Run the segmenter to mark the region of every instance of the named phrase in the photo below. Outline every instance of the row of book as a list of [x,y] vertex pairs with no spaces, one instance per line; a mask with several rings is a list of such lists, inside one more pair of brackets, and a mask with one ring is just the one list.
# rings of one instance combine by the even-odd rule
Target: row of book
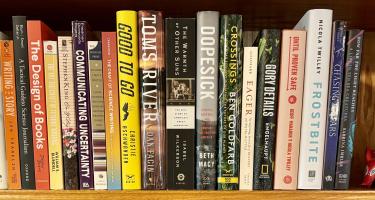
[[305,189],[347,189],[349,185],[363,36],[363,30],[348,29],[345,21],[332,21],[332,9],[315,9],[307,12],[292,30],[264,29],[258,33],[243,31],[241,15],[221,15],[215,11],[198,11],[196,18],[164,18],[160,11],[118,11],[116,18],[117,32],[104,32],[99,36],[93,32],[85,21],[72,21],[72,36],[58,36],[40,20],[28,20],[23,16],[13,16],[13,39],[0,38],[1,92],[0,148],[0,186],[4,189],[164,189],[234,190]]

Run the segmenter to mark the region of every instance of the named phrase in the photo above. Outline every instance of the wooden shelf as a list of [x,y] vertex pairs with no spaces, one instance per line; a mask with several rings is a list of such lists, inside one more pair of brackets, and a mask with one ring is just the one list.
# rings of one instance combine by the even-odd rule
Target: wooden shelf
[[317,200],[325,199],[338,200],[354,199],[363,200],[370,200],[375,199],[375,191],[367,190],[330,191],[32,191],[0,191],[0,200],[4,199],[51,200],[73,200],[77,199],[94,200],[101,200],[108,199],[112,200],[127,199],[137,200],[144,199],[183,200],[199,199],[202,200],[214,199],[247,200],[256,199],[279,200],[298,200],[302,199]]

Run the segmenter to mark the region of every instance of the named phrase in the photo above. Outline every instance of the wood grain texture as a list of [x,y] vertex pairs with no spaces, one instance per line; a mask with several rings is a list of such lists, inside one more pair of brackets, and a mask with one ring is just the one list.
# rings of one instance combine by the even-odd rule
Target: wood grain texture
[[41,19],[51,26],[56,30],[70,30],[70,20],[88,20],[94,30],[115,30],[115,11],[123,9],[132,9],[136,10],[145,9],[159,10],[165,12],[164,16],[179,17],[190,17],[195,16],[196,12],[200,10],[219,10],[222,14],[235,13],[242,14],[244,19],[244,29],[265,28],[292,28],[308,9],[319,8],[329,8],[334,10],[334,19],[339,19],[348,20],[351,27],[357,27],[369,30],[375,30],[375,23],[372,21],[375,17],[375,1],[369,0],[289,0],[285,1],[279,0],[180,0],[173,1],[169,0],[65,0],[55,0],[51,1],[41,0],[14,0],[8,1],[2,0],[0,16],[0,29],[5,30],[11,30],[11,15],[27,15],[31,19]]
[[78,199],[93,200],[101,200],[108,199],[112,200],[129,199],[136,200],[144,199],[151,200],[155,199],[172,200],[190,200],[194,199],[207,200],[212,199],[235,200],[263,199],[274,200],[297,200],[302,199],[317,200],[326,199],[349,200],[355,199],[360,200],[366,200],[375,199],[375,191],[333,191],[329,192],[319,191],[213,191],[209,192],[205,191],[86,191],[32,191],[0,191],[0,200],[4,199],[51,200],[67,200],[65,199],[74,200]]
[[358,98],[357,121],[357,128],[355,136],[353,159],[352,165],[351,176],[351,186],[358,187],[362,180],[365,169],[365,150],[367,146],[371,148],[375,148],[375,65],[375,32],[365,32],[364,39],[364,44],[363,48],[361,69],[360,80],[360,92]]

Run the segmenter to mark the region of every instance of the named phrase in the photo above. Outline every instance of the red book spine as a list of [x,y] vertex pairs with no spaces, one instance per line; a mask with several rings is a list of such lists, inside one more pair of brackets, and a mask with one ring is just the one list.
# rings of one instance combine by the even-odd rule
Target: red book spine
[[49,173],[48,144],[48,139],[46,115],[45,85],[43,52],[43,40],[56,40],[56,37],[50,29],[40,21],[27,21],[28,39],[29,70],[30,72],[30,90],[31,104],[32,126],[33,133],[34,155],[35,178],[36,184],[36,189],[44,189],[48,190],[50,186]]

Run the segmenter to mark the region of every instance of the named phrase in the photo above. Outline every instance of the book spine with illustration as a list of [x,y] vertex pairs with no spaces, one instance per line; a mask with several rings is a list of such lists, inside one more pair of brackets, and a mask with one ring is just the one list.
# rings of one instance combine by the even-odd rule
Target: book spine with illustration
[[257,104],[256,112],[256,116],[254,156],[254,181],[253,186],[254,190],[269,190],[273,188],[274,169],[277,120],[278,97],[279,89],[280,65],[280,51],[281,31],[277,29],[263,29],[260,33],[255,43],[258,47],[258,57],[257,96],[256,100]]
[[212,11],[203,11],[197,13],[197,59],[196,63],[197,67],[196,72],[197,73],[196,80],[196,94],[197,98],[196,105],[196,156],[195,154],[196,163],[195,167],[196,171],[196,189],[201,190],[215,190],[217,181],[216,171],[217,163],[217,124],[218,102],[218,86],[219,56],[219,36],[220,32],[219,25],[220,12]]
[[89,66],[90,86],[91,108],[92,132],[93,156],[94,182],[94,189],[96,190],[100,189],[103,190],[107,189],[107,177],[106,160],[105,121],[104,110],[103,87],[103,83],[102,50],[102,45],[101,41],[88,41],[88,60]]
[[105,124],[106,146],[107,168],[107,186],[109,190],[121,190],[121,158],[120,154],[121,152],[120,143],[119,110],[120,110],[119,105],[118,78],[117,63],[116,32],[102,32],[102,38],[103,80],[104,94]]
[[289,190],[297,190],[298,165],[301,119],[303,91],[303,87],[305,60],[305,53],[306,31],[300,30],[282,30],[280,71],[279,94],[276,146],[275,155],[274,189]]
[[62,143],[63,166],[64,184],[64,189],[69,190],[75,190],[79,189],[78,176],[78,154],[77,156],[78,143],[76,121],[74,83],[73,60],[72,37],[68,36],[62,36],[58,38],[58,50],[59,74],[60,96],[61,121]]
[[322,185],[324,146],[326,123],[326,116],[328,95],[330,55],[332,24],[332,10],[326,9],[314,9],[308,11],[300,20],[297,24],[294,29],[307,31],[305,61],[305,72],[303,100],[300,143],[300,147],[298,178],[298,189],[321,189]]
[[92,146],[93,148],[92,139],[92,129],[91,112],[90,79],[88,61],[88,48],[87,44],[88,24],[84,21],[72,21],[72,33],[73,55],[74,83],[74,89],[76,116],[77,137],[79,142],[78,145],[78,156],[79,162],[78,166],[79,180],[79,187],[81,190],[94,189],[94,180]]
[[166,167],[165,160],[165,74],[164,51],[164,34],[163,17],[161,11],[138,11],[139,57],[140,96],[141,130],[142,158],[142,189],[165,189],[166,185],[166,176],[165,171]]
[[242,57],[243,53],[242,42],[242,15],[221,15],[220,25],[221,29],[220,34],[220,57],[219,92],[219,99],[218,134],[218,171],[217,186],[218,190],[238,190],[239,188],[240,145],[241,115],[242,87]]
[[116,13],[117,36],[118,66],[119,88],[120,120],[121,144],[122,183],[122,189],[141,189],[141,151],[140,116],[139,78],[138,73],[139,69],[138,60],[138,48],[137,11],[123,10]]
[[240,138],[241,140],[240,169],[239,190],[253,190],[253,183],[254,151],[255,129],[255,120],[257,81],[257,71],[258,51],[258,47],[244,47],[243,71],[242,90],[241,132]]
[[167,164],[167,189],[195,189],[195,97],[196,81],[195,83],[196,71],[196,22],[195,18],[168,18],[165,20],[166,42],[166,115]]
[[46,190],[50,189],[49,159],[48,144],[47,116],[46,105],[45,79],[44,70],[44,57],[43,40],[52,40],[56,39],[56,35],[42,22],[38,20],[28,20],[27,23],[29,66],[31,108],[32,126],[34,149],[34,159],[35,175],[36,189],[42,189]]
[[343,98],[340,128],[340,133],[337,154],[336,172],[335,181],[335,189],[348,189],[350,180],[351,164],[354,147],[353,149],[356,124],[356,118],[357,104],[359,89],[360,72],[363,41],[363,30],[354,29],[348,31],[347,35],[346,50],[345,72]]
[[34,150],[33,139],[32,122],[31,113],[30,92],[29,68],[28,49],[27,26],[25,16],[13,16],[13,30],[14,50],[15,72],[15,81],[17,90],[16,91],[17,118],[20,159],[21,185],[23,189],[35,189],[35,180],[34,157]]
[[0,40],[0,59],[2,87],[3,92],[4,114],[5,142],[6,153],[7,169],[8,189],[21,189],[20,159],[18,140],[17,108],[16,101],[15,73],[13,41],[9,40]]
[[63,167],[62,154],[61,126],[60,113],[60,105],[59,82],[58,60],[57,45],[57,41],[43,41],[44,55],[44,65],[45,81],[46,101],[48,129],[48,147],[49,157],[50,189],[55,190],[60,190],[64,189]]
[[324,152],[323,181],[322,189],[326,190],[330,190],[334,189],[337,152],[338,138],[339,138],[340,122],[342,95],[342,87],[344,76],[345,45],[347,24],[345,21],[335,21],[333,24],[332,41],[331,54],[330,75],[328,100],[326,136]]

